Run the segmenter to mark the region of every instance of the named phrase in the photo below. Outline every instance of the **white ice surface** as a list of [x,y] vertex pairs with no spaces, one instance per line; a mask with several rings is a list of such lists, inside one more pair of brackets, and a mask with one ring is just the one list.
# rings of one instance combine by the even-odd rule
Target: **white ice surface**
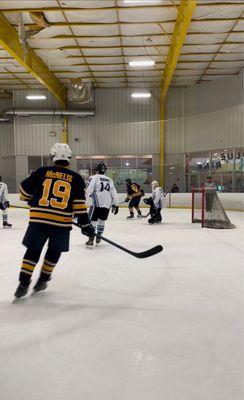
[[[238,226],[236,230],[215,230],[203,229],[197,224],[190,224],[190,212],[185,210],[165,210],[165,224],[150,227],[145,219],[129,221],[125,220],[126,210],[122,210],[117,216],[111,216],[106,229],[106,236],[134,250],[144,250],[156,244],[163,244],[164,252],[147,260],[138,260],[106,244],[91,250],[84,248],[85,239],[76,228],[72,231],[70,252],[63,255],[57,267],[47,292],[15,304],[11,303],[17,283],[19,268],[24,251],[21,241],[27,224],[27,211],[11,209],[9,219],[13,224],[13,230],[0,229],[0,244],[1,248],[0,273],[0,400],[243,400],[243,359],[243,275],[244,260],[243,245],[244,233],[243,214],[229,212],[230,220]],[[33,282],[37,277],[37,270]]]

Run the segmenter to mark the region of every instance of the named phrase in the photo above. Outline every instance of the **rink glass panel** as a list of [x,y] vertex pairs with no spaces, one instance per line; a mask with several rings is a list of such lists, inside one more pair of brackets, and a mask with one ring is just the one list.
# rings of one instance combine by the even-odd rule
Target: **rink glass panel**
[[118,191],[119,192],[125,192],[125,180],[128,178],[138,183],[143,187],[145,191],[149,191],[152,180],[152,155],[143,156],[125,155],[115,157],[117,156],[109,156],[95,155],[97,156],[88,157],[78,156],[76,157],[77,163],[77,171],[87,180],[89,176],[93,174],[95,170],[96,165],[101,161],[105,162],[107,166],[107,170],[106,174],[113,180]]
[[207,176],[211,175],[217,187],[217,190],[223,192],[244,192],[244,149],[225,149],[221,150],[215,150],[203,152],[189,153],[185,154],[185,181],[186,191],[189,192],[192,186],[199,187],[203,186]]

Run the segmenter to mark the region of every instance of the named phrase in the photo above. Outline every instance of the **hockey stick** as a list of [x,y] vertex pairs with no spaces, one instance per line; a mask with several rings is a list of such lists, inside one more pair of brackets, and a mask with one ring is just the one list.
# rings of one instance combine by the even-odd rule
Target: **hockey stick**
[[[134,252],[112,241],[103,236],[99,236],[101,239],[115,247],[137,258],[144,259],[142,258],[147,258],[152,256],[155,255],[163,250],[163,247],[160,245],[155,246],[152,248],[148,250],[141,252]],[[80,227],[77,223],[73,222],[74,225],[80,228]],[[97,236],[96,233],[95,236]]]
[[25,209],[29,209],[31,207],[27,206],[18,206],[10,204],[10,207],[13,208]]
[[150,215],[150,211],[145,215],[141,215],[141,218],[146,218]]

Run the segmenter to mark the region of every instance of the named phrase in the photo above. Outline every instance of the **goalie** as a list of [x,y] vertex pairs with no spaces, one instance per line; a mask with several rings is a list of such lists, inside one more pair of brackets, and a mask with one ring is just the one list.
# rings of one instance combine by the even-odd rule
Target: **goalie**
[[158,182],[153,180],[151,184],[152,188],[152,197],[150,197],[146,199],[144,199],[144,203],[150,206],[150,217],[148,221],[149,224],[161,223],[162,221],[161,211],[164,206],[165,208],[165,201],[167,193],[164,193],[163,189],[160,187]]

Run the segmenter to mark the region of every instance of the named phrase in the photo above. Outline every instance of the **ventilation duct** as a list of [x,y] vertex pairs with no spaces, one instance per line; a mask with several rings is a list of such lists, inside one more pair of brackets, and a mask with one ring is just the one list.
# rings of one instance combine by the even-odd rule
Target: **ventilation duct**
[[22,116],[42,115],[63,116],[71,116],[85,118],[83,117],[95,116],[95,111],[93,110],[82,111],[78,110],[68,110],[48,109],[8,109],[10,110],[6,110],[3,114],[5,116],[11,115]]

